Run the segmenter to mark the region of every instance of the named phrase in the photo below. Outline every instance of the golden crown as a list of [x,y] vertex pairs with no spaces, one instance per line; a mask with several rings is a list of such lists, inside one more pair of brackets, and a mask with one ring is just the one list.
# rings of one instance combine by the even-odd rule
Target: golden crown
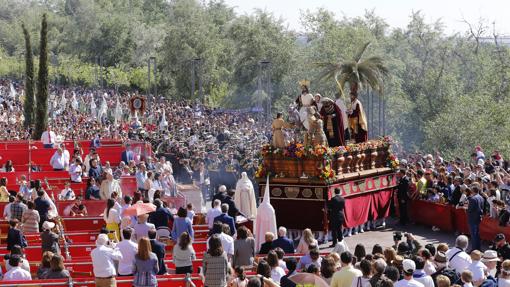
[[301,80],[298,82],[301,88],[303,86],[309,87],[310,83],[310,81],[308,80]]

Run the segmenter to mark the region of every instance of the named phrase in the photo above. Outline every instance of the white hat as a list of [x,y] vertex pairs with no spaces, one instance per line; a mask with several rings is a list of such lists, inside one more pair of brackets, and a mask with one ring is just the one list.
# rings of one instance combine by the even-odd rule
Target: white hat
[[42,229],[45,230],[50,230],[54,228],[55,227],[55,223],[47,221],[45,221],[42,226]]
[[96,240],[96,246],[102,246],[106,245],[109,240],[108,235],[104,234],[99,234]]
[[415,271],[416,269],[416,265],[414,261],[409,259],[404,259],[402,263],[403,267],[403,271],[407,273],[411,273]]
[[500,260],[496,251],[492,250],[486,250],[483,255],[482,260],[482,262],[501,261]]

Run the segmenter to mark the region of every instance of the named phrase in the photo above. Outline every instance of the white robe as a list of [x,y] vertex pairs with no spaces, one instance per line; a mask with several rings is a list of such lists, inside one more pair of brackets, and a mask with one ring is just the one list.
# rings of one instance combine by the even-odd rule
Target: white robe
[[309,115],[308,108],[312,105],[314,101],[314,97],[310,94],[302,94],[304,95],[300,95],[301,106],[299,110],[299,114],[301,123],[302,123],[306,130],[309,130],[309,122],[308,117]]
[[243,172],[241,180],[240,178],[236,185],[235,200],[235,204],[239,211],[244,214],[247,218],[251,219],[256,218],[257,214],[256,200],[253,185],[249,178],[245,175],[247,174]]
[[260,250],[261,245],[265,242],[265,233],[270,232],[277,235],[277,229],[275,212],[274,208],[270,205],[269,184],[269,176],[267,179],[264,195],[264,198],[262,202],[259,206],[257,210],[257,215],[256,219],[254,223],[254,230],[256,246],[256,250]]

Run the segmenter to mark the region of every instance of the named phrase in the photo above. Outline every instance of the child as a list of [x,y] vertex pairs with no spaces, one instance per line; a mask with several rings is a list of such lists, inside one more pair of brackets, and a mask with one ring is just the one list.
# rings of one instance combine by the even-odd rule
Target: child
[[473,287],[472,280],[473,275],[472,275],[471,271],[467,270],[464,270],[461,275],[461,280],[463,284],[463,287]]
[[192,203],[188,203],[187,206],[187,216],[191,221],[192,223],[193,221],[193,220],[195,213],[193,209],[193,207]]
[[244,268],[240,266],[238,267],[236,267],[235,270],[236,277],[230,281],[229,286],[230,287],[246,287],[248,283],[248,280],[244,272]]
[[66,181],[65,186],[65,188],[63,189],[59,195],[59,200],[75,200],[76,197],[74,191],[71,189],[69,181]]

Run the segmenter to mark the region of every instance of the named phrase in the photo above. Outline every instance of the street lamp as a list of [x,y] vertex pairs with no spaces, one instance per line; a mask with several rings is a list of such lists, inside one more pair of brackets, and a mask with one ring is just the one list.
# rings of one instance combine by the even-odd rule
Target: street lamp
[[271,104],[272,106],[271,99],[271,82],[270,75],[271,63],[268,59],[264,59],[259,61],[259,81],[258,85],[259,91],[264,90],[267,96],[266,116],[269,118],[271,117]]

